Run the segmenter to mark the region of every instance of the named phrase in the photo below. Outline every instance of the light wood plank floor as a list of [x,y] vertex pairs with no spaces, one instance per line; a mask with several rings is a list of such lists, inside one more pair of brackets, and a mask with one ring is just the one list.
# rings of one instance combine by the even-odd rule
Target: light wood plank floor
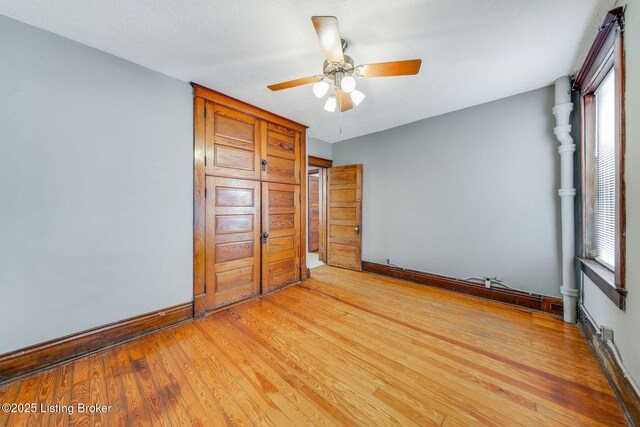
[[72,403],[111,405],[108,414],[37,412],[29,414],[0,414],[0,426],[47,425],[273,425],[277,426],[332,425],[436,425],[440,426],[517,425],[626,425],[621,409],[578,328],[544,314],[370,274],[320,266],[309,281],[189,323],[165,330],[1,386],[0,401],[68,405]]

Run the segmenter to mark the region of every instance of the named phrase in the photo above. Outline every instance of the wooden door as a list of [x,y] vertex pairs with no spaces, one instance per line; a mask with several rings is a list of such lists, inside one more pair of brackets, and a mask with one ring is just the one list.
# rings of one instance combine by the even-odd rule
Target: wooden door
[[318,173],[316,171],[314,174],[310,174],[308,178],[309,187],[308,188],[309,195],[308,206],[308,243],[309,251],[312,252],[319,251],[320,247],[320,182]]
[[266,293],[272,290],[288,284],[298,282],[300,277],[300,187],[296,185],[262,182],[262,293]]
[[261,177],[262,181],[275,182],[291,184],[300,184],[301,177],[300,174],[301,168],[300,132],[278,125],[269,122],[263,121],[261,126],[262,130],[262,152],[263,156],[262,165],[262,173]]
[[227,177],[259,180],[261,175],[261,152],[259,120],[252,116],[211,102],[207,102],[205,114],[206,130],[206,144],[205,167],[206,174]]
[[206,308],[210,310],[258,294],[260,289],[260,183],[256,181],[243,180],[206,176],[206,257],[205,273],[206,299]]
[[362,203],[362,164],[328,168],[327,191],[327,264],[354,270],[361,271],[361,238],[362,234],[361,225]]

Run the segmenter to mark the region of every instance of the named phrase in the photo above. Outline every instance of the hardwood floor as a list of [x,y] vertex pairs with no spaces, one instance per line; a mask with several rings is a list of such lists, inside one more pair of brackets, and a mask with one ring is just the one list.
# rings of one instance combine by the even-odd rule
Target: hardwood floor
[[[450,426],[491,425],[626,425],[622,411],[578,328],[548,315],[371,274],[320,266],[307,282],[193,321],[0,386],[0,403],[37,403],[38,412],[21,414],[0,412],[0,425],[275,425],[427,425]],[[74,414],[39,411],[41,405],[95,404],[112,406],[107,414],[80,412],[74,406]]]

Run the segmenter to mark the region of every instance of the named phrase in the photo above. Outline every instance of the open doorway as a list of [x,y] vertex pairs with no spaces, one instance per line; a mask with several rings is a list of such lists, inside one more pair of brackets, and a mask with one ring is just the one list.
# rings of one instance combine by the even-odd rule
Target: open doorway
[[362,212],[362,164],[356,164],[333,167],[331,160],[309,156],[307,168],[308,191],[307,228],[307,267],[311,269],[324,265],[329,265],[358,271],[362,271],[362,230],[361,226]]
[[327,159],[312,156],[308,156],[307,172],[308,187],[307,237],[307,265],[309,270],[326,264],[326,189],[327,169],[332,166],[332,161]]

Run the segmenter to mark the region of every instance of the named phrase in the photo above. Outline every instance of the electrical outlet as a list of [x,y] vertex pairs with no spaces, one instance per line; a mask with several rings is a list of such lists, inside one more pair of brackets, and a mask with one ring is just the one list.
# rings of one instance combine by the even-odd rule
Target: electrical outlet
[[600,331],[602,339],[606,342],[608,341],[613,342],[614,338],[614,333],[612,329],[605,326],[600,326]]
[[390,265],[390,259],[386,259],[386,264],[389,265]]

